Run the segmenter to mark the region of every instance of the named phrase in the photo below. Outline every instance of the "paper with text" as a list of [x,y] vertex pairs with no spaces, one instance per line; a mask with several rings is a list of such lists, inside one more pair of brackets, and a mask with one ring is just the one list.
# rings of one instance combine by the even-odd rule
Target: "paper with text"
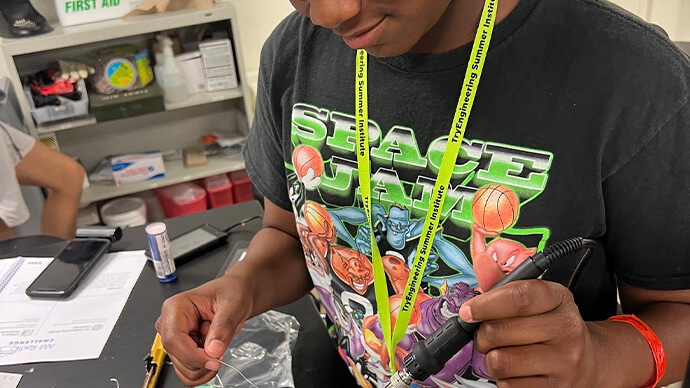
[[22,376],[21,374],[6,373],[0,372],[0,388],[17,388]]
[[69,298],[64,300],[34,300],[25,295],[25,289],[53,259],[49,258],[21,258],[0,260],[0,282],[4,281],[4,286],[0,283],[0,365],[7,365],[36,362],[75,360],[98,358],[146,262],[144,251],[111,253],[103,257]]

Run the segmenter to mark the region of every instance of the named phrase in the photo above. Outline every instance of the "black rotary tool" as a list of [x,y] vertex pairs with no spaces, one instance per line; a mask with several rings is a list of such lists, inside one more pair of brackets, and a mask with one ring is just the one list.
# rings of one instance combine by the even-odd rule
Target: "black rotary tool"
[[[463,321],[456,316],[450,319],[423,341],[415,344],[412,350],[404,359],[404,368],[392,376],[385,388],[407,388],[415,380],[422,381],[442,370],[446,363],[451,358],[474,338],[474,335],[481,323],[468,323]],[[528,258],[504,278],[491,288],[494,289],[514,281],[540,278],[553,262],[586,247],[587,251],[583,256],[573,277],[580,276],[577,272],[584,267],[584,263],[589,257],[596,244],[593,240],[578,238],[572,238],[554,244]]]

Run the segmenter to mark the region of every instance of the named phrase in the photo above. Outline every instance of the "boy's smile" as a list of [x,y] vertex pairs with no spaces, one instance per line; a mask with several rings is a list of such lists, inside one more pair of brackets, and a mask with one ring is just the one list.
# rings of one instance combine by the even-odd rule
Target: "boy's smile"
[[[379,57],[389,57],[409,53],[428,54],[449,51],[465,44],[473,40],[484,0],[290,0],[296,10],[310,18],[313,24],[330,29],[343,38],[344,42],[353,49],[365,49],[372,55]],[[503,0],[498,3],[497,23],[507,16],[515,7],[520,0]]]

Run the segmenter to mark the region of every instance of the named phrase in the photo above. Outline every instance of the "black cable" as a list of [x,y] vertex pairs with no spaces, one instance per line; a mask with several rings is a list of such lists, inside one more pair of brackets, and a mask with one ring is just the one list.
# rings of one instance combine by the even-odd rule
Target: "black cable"
[[[460,320],[458,316],[454,316],[446,321],[443,325],[422,341],[416,343],[409,354],[404,358],[404,369],[392,376],[386,388],[396,388],[409,387],[413,380],[425,380],[442,369],[448,360],[452,358],[457,352],[474,339],[474,335],[482,323],[478,322],[469,323]],[[576,237],[555,243],[529,257],[491,288],[493,290],[511,282],[530,279],[536,279],[548,271],[551,265],[586,247],[586,251],[578,266],[580,273],[596,244],[593,240]]]
[[249,222],[257,219],[261,219],[264,217],[261,215],[256,215],[251,217],[250,217],[243,220],[230,226],[224,230],[225,233],[229,233],[234,229],[238,227],[246,225]]
[[583,239],[583,247],[586,249],[583,255],[579,261],[567,285],[568,289],[573,293],[579,281],[580,276],[586,267],[593,252],[597,245],[595,240],[587,239]]

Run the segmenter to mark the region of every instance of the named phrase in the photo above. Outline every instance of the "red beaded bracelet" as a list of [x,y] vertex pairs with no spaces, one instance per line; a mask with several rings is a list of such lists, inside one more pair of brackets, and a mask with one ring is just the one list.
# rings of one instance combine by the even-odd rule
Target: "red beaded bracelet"
[[654,381],[648,388],[655,388],[665,373],[667,360],[664,348],[658,337],[647,324],[634,315],[618,315],[609,318],[608,321],[622,322],[630,324],[640,332],[648,344],[652,352],[654,358],[655,370]]

